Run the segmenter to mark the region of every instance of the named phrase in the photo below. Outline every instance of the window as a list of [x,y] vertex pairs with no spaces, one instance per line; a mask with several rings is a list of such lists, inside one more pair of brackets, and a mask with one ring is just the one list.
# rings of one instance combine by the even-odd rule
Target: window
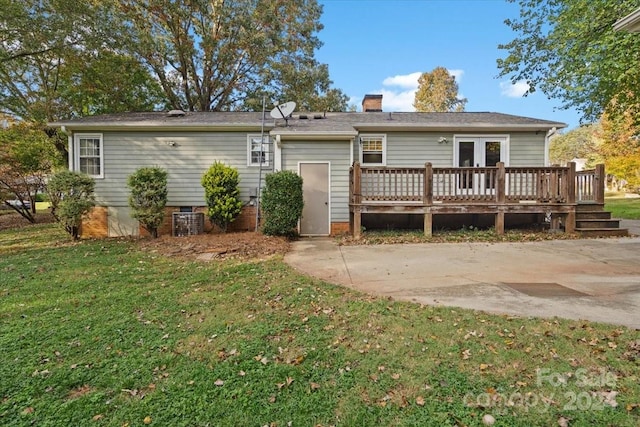
[[384,166],[386,163],[386,135],[364,135],[360,137],[360,161],[363,166],[370,165],[375,165]]
[[269,166],[270,159],[269,140],[269,135],[264,135],[261,140],[261,135],[248,135],[248,165],[251,166]]
[[75,157],[75,170],[81,172],[85,173],[90,176],[98,178],[103,178],[103,140],[101,134],[76,134],[74,147]]

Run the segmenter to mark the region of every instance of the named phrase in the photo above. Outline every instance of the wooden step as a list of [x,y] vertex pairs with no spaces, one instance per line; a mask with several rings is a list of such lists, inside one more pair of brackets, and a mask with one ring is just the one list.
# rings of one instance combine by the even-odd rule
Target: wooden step
[[576,213],[587,211],[593,212],[598,211],[604,211],[604,206],[603,204],[591,203],[581,203],[576,205]]
[[577,211],[576,214],[576,220],[580,220],[599,219],[611,219],[611,212],[607,211]]
[[587,228],[591,229],[592,228],[609,228],[616,229],[620,228],[620,220],[616,219],[576,219],[576,228],[580,228],[582,229]]
[[585,237],[625,237],[629,235],[628,230],[619,228],[576,228],[575,231],[581,235]]

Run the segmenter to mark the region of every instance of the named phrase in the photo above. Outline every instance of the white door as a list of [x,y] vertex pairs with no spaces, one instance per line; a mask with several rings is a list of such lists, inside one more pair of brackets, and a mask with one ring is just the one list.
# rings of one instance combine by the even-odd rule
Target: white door
[[303,195],[304,205],[302,215],[300,222],[300,234],[309,236],[326,235],[330,235],[330,210],[329,163],[300,163],[299,166],[300,175],[303,180]]
[[[455,140],[455,166],[463,168],[468,167],[495,167],[498,162],[507,162],[507,139],[504,137],[473,137],[469,138],[461,137]],[[484,193],[488,190],[492,190],[494,183],[488,175],[487,176],[470,171],[461,173],[458,184],[458,188],[462,191],[467,191],[476,193],[480,192]]]

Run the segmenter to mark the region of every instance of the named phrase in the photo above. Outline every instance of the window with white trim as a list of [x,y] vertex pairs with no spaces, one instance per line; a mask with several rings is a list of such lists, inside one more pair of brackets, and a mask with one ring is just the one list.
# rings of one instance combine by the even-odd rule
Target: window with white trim
[[103,144],[103,139],[102,134],[74,134],[75,165],[74,170],[84,173],[95,178],[103,178],[104,174],[103,165],[104,161]]
[[364,166],[382,166],[386,165],[386,135],[362,135],[360,138],[360,163]]
[[255,166],[269,166],[270,159],[269,140],[269,135],[264,135],[262,139],[260,135],[248,135],[248,166]]

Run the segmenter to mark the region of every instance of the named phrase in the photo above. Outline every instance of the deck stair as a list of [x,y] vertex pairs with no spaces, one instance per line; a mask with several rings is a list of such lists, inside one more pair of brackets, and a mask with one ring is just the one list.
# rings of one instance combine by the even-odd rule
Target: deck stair
[[611,218],[611,212],[605,211],[603,204],[591,203],[578,204],[576,208],[576,226],[575,231],[583,236],[594,237],[605,237],[628,236],[629,234],[627,229],[620,228],[620,220]]

